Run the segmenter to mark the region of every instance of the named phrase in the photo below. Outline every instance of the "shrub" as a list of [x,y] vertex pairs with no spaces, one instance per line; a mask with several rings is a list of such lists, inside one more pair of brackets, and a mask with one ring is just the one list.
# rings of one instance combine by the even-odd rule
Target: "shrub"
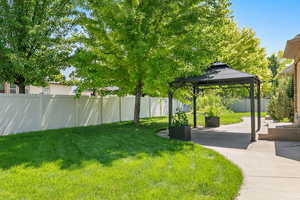
[[198,105],[197,110],[203,113],[206,113],[206,116],[211,117],[215,117],[219,116],[224,113],[229,112],[229,111],[222,102],[222,98],[220,96],[219,97],[215,91],[211,91],[207,93],[206,93],[198,99],[197,104]]
[[205,112],[207,117],[217,117],[224,113],[224,109],[221,107],[211,106],[207,106],[206,108],[206,112]]
[[289,78],[284,80],[279,80],[279,83],[277,88],[275,89],[274,94],[271,98],[268,107],[268,113],[274,121],[275,120],[281,121],[285,118],[287,118],[291,121],[293,121],[294,114],[293,103],[293,95],[294,97],[293,90],[293,78]]
[[179,111],[173,116],[172,125],[172,127],[177,127],[188,126],[188,118],[185,112]]

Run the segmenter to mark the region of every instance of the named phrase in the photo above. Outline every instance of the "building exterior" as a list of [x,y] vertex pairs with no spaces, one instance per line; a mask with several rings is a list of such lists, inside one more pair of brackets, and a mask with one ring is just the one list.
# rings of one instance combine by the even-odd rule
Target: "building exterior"
[[[50,82],[48,86],[44,87],[36,86],[31,86],[33,85],[26,86],[26,94],[35,94],[54,95],[74,95],[74,93],[72,87],[73,86],[68,86],[53,82]],[[19,94],[19,88],[15,84],[11,84],[6,82],[1,84],[0,85],[0,93],[6,93],[15,94]]]
[[[34,94],[53,95],[75,95],[75,86],[71,86],[65,85],[55,82],[50,82],[47,87],[36,86],[30,85],[25,87],[26,94]],[[5,83],[0,83],[0,95],[1,93],[12,94],[19,94],[19,89],[17,85],[4,82]],[[102,91],[107,92],[114,92],[120,89],[119,88],[114,86],[113,86],[109,87],[106,87],[101,89]],[[83,96],[95,96],[93,90],[85,90],[81,92],[82,97]]]
[[0,83],[0,93],[12,93],[14,94],[19,93],[19,88],[14,84],[10,84],[6,82],[2,83]]
[[296,125],[300,125],[300,34],[299,34],[294,38],[292,39],[287,41],[284,53],[284,57],[289,59],[293,59],[294,60],[294,64],[290,66],[286,70],[287,72],[292,73],[294,77],[295,87],[294,99],[295,101],[294,105],[295,111],[295,123]]

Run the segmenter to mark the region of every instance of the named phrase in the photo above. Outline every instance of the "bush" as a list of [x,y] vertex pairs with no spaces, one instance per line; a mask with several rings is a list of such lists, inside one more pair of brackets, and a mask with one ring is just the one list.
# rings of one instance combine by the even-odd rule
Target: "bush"
[[203,113],[206,113],[206,116],[211,117],[217,117],[224,113],[229,112],[226,108],[222,102],[222,98],[221,97],[217,95],[215,91],[211,91],[207,93],[206,93],[198,99],[197,104],[197,110]]
[[185,112],[179,111],[173,116],[172,125],[172,127],[177,127],[188,126],[188,118]]
[[294,97],[293,90],[293,79],[291,78],[286,79],[288,80],[280,80],[278,86],[275,91],[273,96],[271,98],[268,107],[268,113],[274,121],[275,120],[280,121],[284,119],[284,118],[288,118],[292,122],[294,117],[293,100],[293,95]]

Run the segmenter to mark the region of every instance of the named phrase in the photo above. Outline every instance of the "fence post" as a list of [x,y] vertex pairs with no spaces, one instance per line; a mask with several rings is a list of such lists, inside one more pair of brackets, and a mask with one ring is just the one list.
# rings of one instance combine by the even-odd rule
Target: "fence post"
[[100,123],[103,124],[103,96],[101,96],[100,99],[100,119],[101,117],[100,121],[101,119]]
[[75,121],[74,125],[75,127],[79,126],[79,115],[78,117],[79,110],[78,112],[79,109],[78,98],[75,98]]
[[164,115],[163,114],[162,109],[162,99],[160,97],[159,101],[160,105],[160,116]]
[[151,97],[149,95],[149,118],[151,118],[152,117],[151,112]]
[[119,97],[119,120],[121,123],[122,119],[122,97]]
[[43,127],[43,100],[42,95],[39,95],[39,108],[40,112],[39,115],[40,113],[39,119],[40,117],[40,127],[42,131]]

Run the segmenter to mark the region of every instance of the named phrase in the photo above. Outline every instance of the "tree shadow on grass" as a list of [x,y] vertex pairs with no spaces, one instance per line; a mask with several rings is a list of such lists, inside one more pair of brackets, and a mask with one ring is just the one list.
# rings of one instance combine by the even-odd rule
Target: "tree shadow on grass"
[[163,153],[169,153],[181,151],[185,145],[193,148],[193,144],[164,139],[159,137],[154,134],[155,131],[166,126],[166,122],[157,123],[150,120],[143,120],[143,124],[136,126],[129,122],[108,124],[97,126],[83,127],[43,131],[7,136],[0,137],[0,169],[8,169],[15,166],[22,165],[26,167],[39,167],[43,164],[54,162],[60,162],[61,169],[74,169],[81,168],[84,161],[96,161],[105,166],[110,166],[112,162],[120,159],[135,156],[142,153],[148,156],[159,156]]

